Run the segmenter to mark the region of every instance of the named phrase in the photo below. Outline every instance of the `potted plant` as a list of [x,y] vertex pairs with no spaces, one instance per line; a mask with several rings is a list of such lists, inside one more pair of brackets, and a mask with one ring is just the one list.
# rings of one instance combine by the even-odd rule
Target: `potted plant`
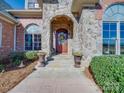
[[82,51],[73,51],[73,53],[72,53],[74,57],[75,64],[73,65],[77,68],[80,68],[82,56],[83,56],[81,52]]
[[39,58],[39,59],[35,68],[37,69],[39,67],[43,67],[47,64],[45,64],[45,59],[46,53],[44,52],[38,52],[37,54]]

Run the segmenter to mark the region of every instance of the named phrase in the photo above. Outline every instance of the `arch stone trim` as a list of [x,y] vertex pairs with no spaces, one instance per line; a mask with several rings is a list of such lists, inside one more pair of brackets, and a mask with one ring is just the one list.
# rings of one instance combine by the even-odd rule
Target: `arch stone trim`
[[102,8],[97,10],[96,13],[96,19],[98,20],[102,20],[103,16],[105,12],[108,7],[114,4],[119,4],[117,3],[123,4],[124,2],[124,0],[102,0],[100,3],[100,4]]
[[[39,34],[41,31],[40,30],[40,26],[39,25],[34,23],[31,23],[27,25],[24,30],[26,31],[24,31],[26,35],[27,31],[26,30],[32,26],[37,26],[39,28],[39,32],[38,30]],[[31,33],[33,33],[32,31]],[[36,33],[37,33],[37,32],[36,31]]]
[[123,11],[124,7],[124,3],[117,3],[110,5],[105,11],[103,17],[103,21],[124,21],[124,12]]

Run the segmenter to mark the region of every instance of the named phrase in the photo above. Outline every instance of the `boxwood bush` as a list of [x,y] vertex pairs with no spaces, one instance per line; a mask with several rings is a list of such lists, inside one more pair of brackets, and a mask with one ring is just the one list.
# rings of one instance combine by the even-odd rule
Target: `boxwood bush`
[[38,59],[38,57],[37,52],[33,51],[27,51],[29,52],[25,52],[25,57],[27,60],[31,60],[32,61]]
[[91,69],[97,84],[103,89],[104,93],[124,93],[124,56],[97,56],[99,57],[95,57],[93,58],[91,63],[90,66]]
[[1,55],[0,58],[0,72],[1,72],[7,68],[5,67],[9,67],[14,66],[15,67],[20,65],[22,61],[23,62],[32,61],[30,62],[37,60],[38,59],[38,55],[37,52],[33,51],[27,51],[25,52],[12,52],[8,55],[7,56]]
[[24,52],[14,52],[10,53],[9,57],[13,66],[17,66],[21,64],[21,61],[25,61],[23,60],[28,61],[33,61],[37,59],[38,57],[37,52],[31,51],[28,51]]

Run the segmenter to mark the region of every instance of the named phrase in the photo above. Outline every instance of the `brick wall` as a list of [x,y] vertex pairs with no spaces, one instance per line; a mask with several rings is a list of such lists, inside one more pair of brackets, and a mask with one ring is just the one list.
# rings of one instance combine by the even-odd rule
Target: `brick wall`
[[3,28],[2,35],[2,47],[0,47],[0,55],[5,55],[9,53],[14,50],[14,25],[11,24],[5,21],[0,19],[0,23],[2,23],[2,30]]
[[19,24],[16,28],[16,49],[17,51],[21,51],[24,50],[24,28],[22,24]]
[[[24,40],[25,42],[24,38],[25,34],[25,29],[28,25],[33,23],[34,24],[40,25],[39,26],[41,29],[42,30],[42,18],[20,18],[17,20],[21,23],[17,26],[17,30],[16,35],[17,35],[16,42],[16,50],[19,51],[24,51],[24,42],[25,44]],[[41,31],[41,32],[42,32],[43,31]]]

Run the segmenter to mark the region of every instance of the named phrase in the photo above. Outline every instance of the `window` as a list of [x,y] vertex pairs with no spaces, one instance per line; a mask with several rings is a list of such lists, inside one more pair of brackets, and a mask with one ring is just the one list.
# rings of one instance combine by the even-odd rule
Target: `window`
[[28,3],[28,8],[31,9],[39,8],[39,3],[38,5],[37,0],[29,0]]
[[124,22],[120,22],[120,50],[121,54],[124,54]]
[[31,8],[35,8],[35,3],[33,2],[28,2],[28,8],[30,9]]
[[124,10],[123,12],[124,8],[124,5],[122,4],[115,4],[111,6],[105,11],[105,13],[103,17],[103,54],[124,54]]
[[0,47],[2,47],[2,24],[0,22]]
[[38,25],[32,24],[33,25],[29,25],[26,29],[25,38],[25,50],[41,50],[41,32]]
[[117,32],[117,25],[115,21],[115,23],[113,22],[104,22],[103,25],[103,54],[115,54],[116,50],[115,52],[116,48],[116,44]]

